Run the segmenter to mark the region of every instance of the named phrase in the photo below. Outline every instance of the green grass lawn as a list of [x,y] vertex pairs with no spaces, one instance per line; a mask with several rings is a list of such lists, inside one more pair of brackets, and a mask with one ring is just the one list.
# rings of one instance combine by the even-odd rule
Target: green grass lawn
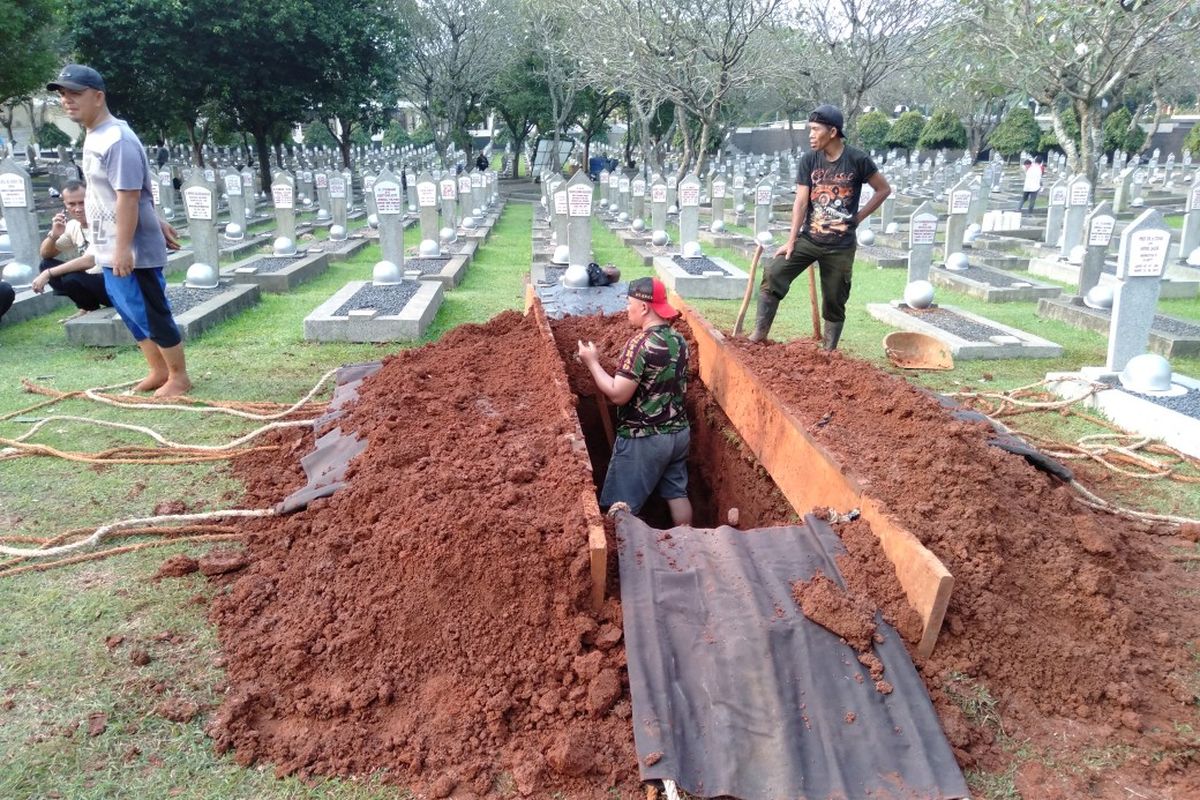
[[[204,547],[171,545],[102,561],[0,579],[0,762],[0,798],[311,798],[394,798],[408,795],[374,780],[276,781],[270,766],[243,769],[215,754],[203,732],[204,712],[188,723],[169,722],[153,711],[166,698],[183,697],[211,710],[218,702],[222,671],[213,628],[206,622],[204,607],[188,601],[213,593],[205,580],[194,577],[151,583],[147,580],[170,553]],[[380,253],[376,244],[286,295],[264,294],[259,304],[185,345],[198,398],[292,402],[302,397],[326,371],[341,364],[377,359],[406,345],[320,344],[303,341],[302,319],[348,281],[368,279]],[[44,457],[0,461],[0,531],[46,537],[67,528],[150,514],[159,501],[180,500],[195,511],[237,506],[242,489],[224,462],[187,466],[88,466]],[[139,379],[144,365],[136,348],[82,348],[66,344],[56,313],[0,329],[0,416],[27,407],[41,398],[21,391],[22,377],[66,391]],[[511,202],[487,242],[477,251],[463,284],[449,292],[424,342],[464,323],[483,321],[504,310],[521,308],[530,260],[531,206]],[[1067,350],[1061,359],[960,363],[953,372],[905,374],[912,381],[941,390],[1005,389],[1034,382],[1050,372],[1104,361],[1104,338],[1033,316],[1033,303],[988,304],[940,289],[939,299],[1056,340]],[[0,424],[0,437],[16,437],[28,429],[29,420],[53,413],[147,425],[177,441],[212,444],[227,441],[256,427],[255,422],[186,412],[121,410],[72,399]],[[864,305],[900,296],[905,273],[859,263],[843,345],[846,351],[891,372],[880,343],[888,328],[869,317]],[[35,440],[60,449],[88,452],[123,444],[149,444],[144,437],[63,420],[45,428]],[[1200,517],[1200,494],[1160,481],[1120,500]],[[620,266],[625,279],[654,274],[606,228],[593,224],[595,259]],[[773,334],[777,338],[810,336],[806,279],[782,305]],[[1018,418],[1033,429],[1073,439],[1091,427],[1053,414]],[[693,301],[693,306],[727,332],[737,312],[738,301]],[[1200,300],[1162,301],[1166,312],[1200,320]],[[107,730],[93,738],[86,732],[89,714],[106,714]],[[749,269],[748,256],[710,247],[706,251]],[[1200,376],[1200,359],[1175,359],[1176,370]],[[134,647],[147,649],[152,661],[135,667],[128,656]],[[124,643],[111,649],[104,645],[109,636],[124,636]]]
[[[376,781],[277,781],[270,767],[245,769],[214,753],[202,730],[205,713],[188,723],[171,723],[153,712],[157,704],[178,694],[210,710],[219,702],[217,646],[203,607],[187,601],[212,593],[205,580],[192,577],[151,584],[147,580],[167,556],[182,549],[193,553],[204,546],[169,545],[93,563],[0,579],[0,605],[6,612],[0,625],[0,797],[129,798],[396,798],[406,794]],[[380,253],[374,244],[351,260],[332,265],[326,273],[286,295],[264,294],[259,304],[185,345],[197,397],[292,402],[301,398],[326,371],[341,364],[378,359],[404,345],[320,344],[303,341],[302,318],[349,280],[368,279]],[[181,500],[196,511],[238,506],[241,490],[226,465],[92,467],[43,457],[0,461],[0,531],[46,537],[66,528],[146,515],[162,500]],[[81,348],[66,344],[55,313],[0,329],[0,415],[29,406],[41,398],[21,391],[21,377],[67,391],[140,378],[143,362],[136,348]],[[425,343],[466,322],[481,322],[506,309],[521,309],[531,256],[531,207],[512,203],[473,260],[462,285],[447,293]],[[122,421],[150,427],[176,441],[211,444],[226,441],[256,427],[258,423],[186,412],[119,410],[72,399],[30,417],[52,413]],[[48,425],[34,440],[65,450],[93,451],[121,444],[148,444],[146,437],[69,422]],[[14,438],[29,428],[21,419],[0,422],[0,437]],[[87,734],[89,714],[107,714],[107,730],[94,738]],[[132,647],[146,648],[153,660],[142,668],[129,663]],[[126,643],[109,651],[105,638],[122,635]],[[155,638],[166,630],[178,635],[167,642]]]

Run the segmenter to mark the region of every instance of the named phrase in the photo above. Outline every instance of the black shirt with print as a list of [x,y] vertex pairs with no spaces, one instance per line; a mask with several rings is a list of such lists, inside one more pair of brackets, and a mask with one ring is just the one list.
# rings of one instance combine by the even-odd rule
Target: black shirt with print
[[796,184],[810,188],[807,217],[800,233],[815,244],[837,248],[848,248],[856,243],[854,218],[858,212],[862,185],[879,170],[870,157],[859,149],[846,145],[836,161],[829,161],[821,151],[807,152],[799,162]]

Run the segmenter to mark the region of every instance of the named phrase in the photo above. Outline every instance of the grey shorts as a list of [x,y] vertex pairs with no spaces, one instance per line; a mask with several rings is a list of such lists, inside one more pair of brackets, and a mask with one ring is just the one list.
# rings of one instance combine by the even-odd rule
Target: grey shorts
[[678,432],[642,437],[617,437],[601,494],[600,506],[605,509],[617,502],[625,502],[634,514],[639,513],[651,493],[657,489],[661,497],[666,500],[687,497],[687,461],[690,443],[690,428]]

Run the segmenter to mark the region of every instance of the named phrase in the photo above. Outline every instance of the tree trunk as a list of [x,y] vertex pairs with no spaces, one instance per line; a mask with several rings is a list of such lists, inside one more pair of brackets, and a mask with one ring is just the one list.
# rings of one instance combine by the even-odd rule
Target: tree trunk
[[524,143],[528,137],[528,133],[522,135],[518,138],[514,138],[514,148],[513,146],[514,156],[512,166],[512,178],[519,178],[519,166]]
[[271,183],[270,150],[265,129],[260,129],[252,131],[255,141],[258,161],[260,184],[260,190],[269,195]]
[[1083,174],[1094,186],[1097,181],[1098,173],[1097,154],[1103,146],[1103,133],[1101,127],[1101,121],[1097,112],[1088,102],[1076,100],[1075,107],[1080,127],[1080,141],[1077,158],[1077,163],[1072,165],[1076,174]]
[[350,169],[351,132],[353,121],[343,121],[339,119],[338,121],[343,135],[337,139],[342,160],[343,169]]
[[705,118],[701,125],[696,154],[697,159],[695,171],[697,175],[702,175],[707,165],[709,157],[708,144],[711,128],[711,121]]
[[684,148],[682,161],[677,171],[676,177],[679,181],[686,175],[693,156],[693,145],[690,127],[686,117],[686,113],[678,104],[675,108],[675,116],[681,136],[682,136]]
[[194,165],[200,168],[204,168],[203,142],[197,135],[195,120],[187,120],[186,126],[192,151]]

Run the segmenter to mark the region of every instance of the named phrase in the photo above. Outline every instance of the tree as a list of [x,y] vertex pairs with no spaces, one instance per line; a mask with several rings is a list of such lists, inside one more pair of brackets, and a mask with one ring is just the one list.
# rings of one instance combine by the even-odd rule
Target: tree
[[988,140],[992,148],[1006,158],[1011,158],[1025,152],[1031,153],[1037,149],[1041,136],[1041,131],[1032,112],[1027,107],[1021,106],[1012,110],[992,133]]
[[588,33],[595,38],[595,46],[582,49],[584,72],[598,91],[618,89],[641,98],[660,97],[673,102],[678,135],[682,135],[684,146],[679,175],[691,169],[703,172],[709,155],[707,143],[718,139],[730,116],[730,109],[745,100],[747,92],[773,73],[778,54],[768,46],[767,30],[777,22],[783,0],[598,0],[583,6]]
[[70,137],[54,124],[48,122],[43,124],[37,129],[36,137],[38,144],[43,148],[56,148],[60,146],[68,147],[72,144]]
[[853,136],[861,147],[868,151],[877,151],[883,149],[892,124],[889,118],[883,111],[873,110],[863,115],[856,120],[853,130]]
[[46,82],[53,77],[59,60],[57,4],[48,0],[0,0],[0,106],[8,106],[6,128],[10,142],[12,138],[11,113],[15,102],[43,88]]
[[1184,142],[1183,150],[1191,152],[1194,160],[1200,158],[1200,124],[1194,124]]
[[1138,152],[1146,142],[1147,136],[1127,107],[1121,106],[1107,116],[1103,125],[1103,152],[1111,154],[1118,150],[1127,153]]
[[965,128],[957,116],[947,109],[937,109],[923,127],[916,145],[922,149],[936,150],[945,149],[965,149],[967,144],[967,137]]
[[956,17],[952,0],[824,0],[799,4],[795,24],[802,35],[793,39],[795,47],[776,56],[776,63],[808,85],[813,97],[828,102],[839,101],[849,127],[859,114],[867,94],[889,76],[906,69],[911,65],[924,63],[939,44],[938,33],[942,25]]
[[384,127],[398,100],[398,75],[407,46],[407,31],[402,21],[383,5],[369,0],[340,0],[322,3],[325,7],[313,26],[319,45],[309,50],[310,57],[320,58],[318,83],[314,86],[313,114],[327,130],[339,150],[344,168],[349,168],[351,145],[364,134]]
[[[203,165],[202,149],[207,137],[208,120],[200,110],[217,96],[226,79],[221,70],[229,65],[218,61],[213,36],[197,34],[205,29],[205,14],[217,11],[206,3],[164,4],[154,0],[71,0],[67,14],[77,57],[99,70],[105,79],[110,110],[135,128],[160,140],[176,123],[186,128],[197,165]],[[210,117],[220,112],[216,106],[209,106]]]
[[1074,109],[1069,108],[1057,115],[1057,122],[1054,127],[1042,133],[1037,147],[1038,151],[1047,151],[1051,149],[1058,149],[1067,153],[1067,148],[1062,144],[1063,138],[1078,151],[1081,131]]
[[509,0],[400,0],[403,13],[411,29],[409,61],[400,74],[401,91],[420,111],[434,135],[438,151],[444,155],[452,143],[467,152],[469,161],[472,148],[468,127],[482,100],[491,93],[495,80],[507,68],[515,52],[512,45],[516,6]]
[[[1136,74],[1156,71],[1165,52],[1191,49],[1200,26],[1200,14],[1194,0],[1098,0],[1084,3],[1073,0],[962,0],[976,49],[995,58],[994,74],[1013,89],[1027,94],[1049,109],[1055,136],[1075,170],[1096,181],[1101,146],[1104,101],[1111,102],[1126,81]],[[1081,134],[1070,136],[1064,123],[1068,109],[1074,115]]]
[[910,111],[902,114],[892,125],[885,139],[885,145],[890,148],[900,148],[908,152],[915,148],[925,126],[925,119],[921,113],[916,111]]
[[492,106],[501,117],[511,138],[515,155],[512,161],[513,177],[519,177],[520,156],[524,151],[524,144],[533,130],[553,118],[553,110],[549,92],[536,65],[539,54],[528,48],[521,58],[516,60],[498,76],[489,99]]

